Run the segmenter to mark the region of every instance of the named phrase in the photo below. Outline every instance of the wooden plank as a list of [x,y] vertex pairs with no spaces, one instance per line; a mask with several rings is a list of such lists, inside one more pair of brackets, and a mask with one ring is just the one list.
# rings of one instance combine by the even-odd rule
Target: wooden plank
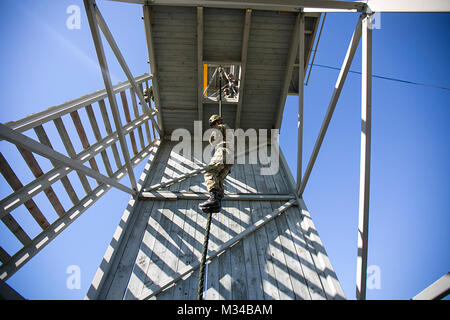
[[[166,278],[173,278],[177,273],[178,268],[182,269],[187,266],[180,260],[182,254],[181,249],[182,243],[181,239],[184,234],[183,232],[186,215],[187,200],[182,200],[172,205],[173,216],[171,224],[171,229],[168,233],[169,238],[166,247],[166,253],[160,257],[164,257],[164,264],[161,272],[167,276]],[[172,300],[176,289],[173,285],[172,287],[160,293],[157,297],[157,299],[166,300]]]
[[[227,250],[218,256],[218,273],[219,285],[218,289],[219,293],[219,299],[228,300],[232,300],[232,267],[231,254],[230,250]],[[230,204],[224,201],[222,204],[222,208],[220,216],[221,223],[221,227],[219,231],[219,236],[225,244],[235,235],[230,233],[230,215],[229,210]]]
[[[247,291],[247,295],[246,299],[253,300],[260,300],[264,299],[264,290],[262,282],[262,277],[260,271],[258,259],[257,246],[255,232],[244,239],[243,240],[244,262],[246,278]],[[252,225],[252,209],[249,201],[239,201],[239,211],[240,215],[239,219],[242,224],[241,226],[243,231],[244,230]]]
[[[268,249],[272,257],[272,261],[274,265],[275,280],[278,287],[281,300],[288,300],[295,299],[295,296],[290,278],[286,260],[280,243],[280,236],[276,228],[276,222],[271,220],[271,223],[266,224],[265,227],[268,239]],[[271,211],[271,204],[267,202],[260,202],[262,211]]]
[[[280,246],[283,252],[286,264],[287,270],[289,274],[290,281],[292,285],[293,291],[295,295],[295,299],[300,300],[310,300],[311,298],[306,281],[302,266],[299,261],[297,256],[297,252],[294,245],[290,230],[287,224],[285,215],[283,215],[274,220],[279,239],[278,245]],[[281,203],[272,202],[272,210],[279,206]]]
[[[56,107],[52,107],[44,111],[32,114],[20,120],[6,123],[7,126],[14,130],[21,132],[34,128],[48,122],[61,117],[66,114],[107,97],[106,89],[102,89],[93,93],[65,103]],[[115,93],[130,88],[131,84],[127,81],[116,84],[112,89]],[[141,83],[146,80],[151,79],[151,75],[145,74],[135,78],[137,83]]]
[[[145,29],[146,38],[149,58],[151,70],[153,74],[152,83],[156,107],[157,111],[161,110],[160,95],[159,76],[157,71],[157,67],[158,63],[156,60],[156,58],[153,35],[153,26],[151,21],[152,11],[152,7],[148,5],[143,5],[143,13]],[[157,115],[158,120],[158,124],[160,128],[160,135],[164,135],[164,130],[162,114],[160,111]]]
[[[88,139],[82,124],[81,120],[77,111],[74,111],[70,113],[70,115],[75,126],[75,128],[77,132],[81,142],[84,149],[88,149],[90,146]],[[100,172],[97,164],[95,158],[91,158],[89,161],[91,168],[95,171]],[[101,184],[101,181],[97,180],[97,184]]]
[[[246,278],[246,268],[242,266],[244,266],[245,261],[245,257],[243,241],[240,241],[227,250],[230,250],[232,264],[231,273],[232,283],[231,287],[232,299],[235,300],[241,300],[248,299],[247,285]],[[230,206],[228,209],[229,213],[231,216],[229,227],[237,234],[241,234],[244,230],[241,224],[240,213],[240,207],[239,202],[233,204],[229,202]]]
[[[106,108],[106,106],[104,100],[99,100],[98,102],[106,131],[108,135],[111,135],[113,132]],[[111,147],[115,161],[116,165],[116,168],[120,168],[122,166],[119,155],[118,149],[116,143],[114,143]]]
[[[74,205],[78,203],[79,199],[68,177],[66,176],[61,179],[61,182],[69,197]],[[47,134],[46,133],[42,125],[41,125],[34,127],[34,130],[40,142],[48,147],[53,149],[53,148]],[[55,161],[50,160],[53,166],[57,166],[60,165],[54,162]]]
[[[128,104],[125,91],[121,91],[123,92],[120,92],[121,99],[126,121],[127,123],[131,122],[131,119]],[[135,155],[138,153],[134,131],[130,131],[129,134],[133,151],[134,155]]]
[[239,100],[237,105],[235,123],[235,128],[240,128],[241,113],[243,101],[243,93],[245,86],[247,66],[247,56],[249,39],[251,18],[251,9],[247,9],[245,15],[244,25],[242,37],[241,63],[241,71],[239,85]]
[[305,277],[311,299],[314,300],[322,300],[327,299],[315,265],[310,252],[311,249],[305,239],[301,228],[302,217],[297,208],[292,208],[287,211],[285,217],[289,231],[293,241],[295,252],[300,263]]
[[[147,141],[152,141],[152,137],[151,139],[149,128],[149,124],[148,122],[149,121],[145,122],[145,127],[146,131]],[[155,128],[154,127],[152,123],[152,125],[153,137],[156,138]],[[138,85],[140,91],[143,92],[143,87],[142,83]],[[145,82],[147,90],[149,89],[149,87],[148,82]],[[151,104],[151,99],[149,102],[150,106]]]
[[[290,200],[284,204],[278,209],[267,214],[262,218],[257,221],[249,228],[240,234],[232,238],[219,247],[216,251],[209,253],[211,254],[207,257],[207,261],[215,258],[235,244],[254,232],[258,230],[263,227],[296,203],[296,200]],[[160,292],[169,287],[186,275],[194,270],[200,266],[200,261],[193,266],[188,268],[187,268],[179,273],[174,279],[159,284],[160,288],[151,293],[145,291],[139,299],[149,299],[156,295]]]
[[[54,120],[54,123],[60,136],[67,153],[72,159],[76,158],[76,153],[66,129],[63,122],[62,118],[58,118]],[[89,194],[92,190],[86,176],[81,173],[77,171],[77,174],[79,178],[83,188],[85,190],[86,194]]]
[[[40,177],[44,174],[42,170],[34,156],[31,152],[23,148],[18,146],[17,148],[21,154],[23,158],[36,178]],[[43,190],[43,191],[58,215],[60,217],[65,214],[65,210],[58,198],[52,187],[51,186]],[[20,188],[24,186],[22,185]]]
[[[130,92],[132,104],[132,106],[134,113],[135,118],[139,117],[139,112],[136,99],[136,92],[134,88],[130,88]],[[141,148],[142,148],[146,145],[145,144],[143,136],[142,126],[140,126],[137,128],[140,144]],[[147,130],[148,128],[148,122],[144,122],[147,124]],[[151,140],[152,139],[147,140],[150,142]]]
[[[32,241],[30,237],[28,235],[12,216],[8,213],[1,218],[1,220],[5,225],[14,235],[21,243],[25,246],[29,245]],[[3,275],[1,273],[0,275],[0,280]]]
[[0,245],[0,261],[2,264],[7,262],[11,257]]
[[[102,140],[102,138],[93,109],[91,105],[87,105],[89,106],[86,106],[86,110],[92,129],[97,142],[101,140]],[[106,171],[109,177],[111,177],[113,173],[112,170],[109,160],[108,156],[105,150],[103,150],[102,152],[101,150],[101,155],[105,168]]]
[[[105,282],[97,289],[98,293],[96,297],[87,293],[90,299],[110,299],[115,300],[122,299],[125,294],[129,280],[132,274],[133,269],[147,223],[150,215],[156,202],[148,202],[136,201],[135,197],[130,197],[130,199],[111,243],[110,246],[114,248],[114,257],[103,260],[108,260],[109,268]],[[155,164],[154,160],[157,154],[160,150],[157,144],[152,149],[147,161],[145,168],[142,173],[138,184],[144,184],[149,178]],[[100,266],[104,272],[106,267]],[[109,254],[107,250],[105,257]]]
[[[194,247],[196,227],[197,213],[194,205],[193,207],[192,202],[188,201],[185,210],[185,221],[183,229],[183,234],[181,237],[182,244],[180,248],[182,254],[181,254],[179,258],[180,260],[176,271],[177,273],[185,267],[189,266],[197,259],[194,253]],[[196,291],[192,290],[190,285],[191,281],[196,281],[199,279],[193,279],[193,275],[187,275],[181,282],[177,282],[174,287],[174,293],[173,298],[174,300],[187,299],[191,299],[195,297]]]
[[[14,172],[0,151],[0,171],[3,176],[8,183],[14,191],[20,190],[23,186],[19,179]],[[42,229],[46,229],[49,225],[48,221],[36,204],[32,199],[25,201],[24,205],[30,213],[34,219]],[[28,238],[22,235],[21,238],[25,239]],[[10,215],[9,221],[12,217]]]
[[91,177],[97,180],[102,181],[132,195],[136,194],[136,191],[131,189],[115,180],[105,176],[92,169],[85,166],[81,161],[72,159],[32,139],[21,133],[17,132],[2,124],[0,124],[0,137],[12,143],[25,148],[33,152],[45,157],[61,163],[63,165],[68,168],[72,168],[78,170]]
[[203,49],[203,41],[204,35],[203,31],[204,27],[203,20],[203,7],[197,7],[197,96],[198,120],[203,120],[203,92],[204,82]]
[[[27,244],[23,248],[13,255],[8,263],[0,266],[0,279],[6,280],[10,277],[24,265],[28,261],[40,251],[57,236],[62,232],[85,211],[91,207],[96,201],[110,189],[114,185],[102,183],[76,205],[69,209],[65,215],[59,218],[48,227],[48,228],[32,239],[31,243]],[[144,158],[149,154],[153,145],[149,145],[137,156],[132,159],[133,166],[135,166]],[[118,179],[126,174],[126,167],[124,166],[118,169],[111,178]],[[0,214],[3,218],[4,215],[0,209]]]

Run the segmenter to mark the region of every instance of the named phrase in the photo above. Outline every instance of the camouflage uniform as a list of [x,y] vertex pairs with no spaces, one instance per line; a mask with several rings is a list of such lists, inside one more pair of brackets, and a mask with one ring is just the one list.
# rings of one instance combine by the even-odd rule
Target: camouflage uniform
[[[224,194],[224,180],[231,170],[233,164],[227,164],[226,161],[227,154],[230,154],[230,149],[226,145],[226,129],[230,128],[225,124],[219,124],[216,128],[211,135],[209,140],[210,144],[215,146],[214,154],[210,161],[209,166],[204,176],[205,181],[207,186],[207,191],[209,192],[213,189],[217,190],[220,197],[223,198]],[[222,137],[219,137],[221,133]]]

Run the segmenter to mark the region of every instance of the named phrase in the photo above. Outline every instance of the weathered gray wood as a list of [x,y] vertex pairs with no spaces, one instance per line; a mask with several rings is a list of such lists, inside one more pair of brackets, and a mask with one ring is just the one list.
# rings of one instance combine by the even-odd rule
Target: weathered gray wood
[[[107,94],[105,89],[93,93],[65,103],[56,107],[52,107],[44,111],[32,114],[20,120],[6,123],[7,126],[14,130],[21,132],[34,128],[45,123],[61,117],[66,114],[84,107],[95,102],[106,98]],[[131,83],[127,82],[122,82],[112,87],[114,93],[116,93],[131,87]],[[146,80],[151,79],[151,75],[145,74],[135,78],[135,81],[139,84]]]
[[[65,215],[59,218],[49,226],[49,227],[34,238],[20,250],[12,256],[10,260],[5,264],[0,266],[0,278],[4,280],[9,278],[27,262],[63,231],[85,211],[89,208],[114,185],[102,183],[76,205],[69,209]],[[138,164],[140,160],[147,156],[150,152],[152,145],[150,145],[132,159],[134,166]],[[119,179],[125,175],[126,171],[125,165],[115,172],[112,178],[115,179]],[[0,211],[0,215],[3,216],[1,209]]]
[[[76,153],[66,129],[63,122],[62,118],[58,118],[54,120],[54,123],[60,136],[67,153],[72,159],[76,159]],[[89,193],[93,190],[92,189],[88,181],[86,176],[81,173],[77,171],[77,174],[84,189],[87,195]]]
[[[282,248],[284,255],[288,271],[294,294],[295,294],[295,299],[306,300],[310,300],[311,298],[306,281],[305,276],[300,263],[297,258],[298,254],[294,246],[294,243],[289,229],[286,221],[286,217],[287,216],[283,215],[274,220],[276,228],[279,235],[279,240],[278,244]],[[272,209],[274,209],[282,203],[272,203]]]
[[[63,177],[61,180],[62,184],[68,195],[74,205],[78,203],[79,199],[75,191],[68,178],[69,177]],[[53,149],[53,148],[49,139],[42,125],[41,125],[34,127],[34,130],[40,142],[48,147]],[[54,163],[56,162],[51,161],[51,162],[55,168],[58,164]],[[53,121],[57,121],[57,119],[61,119],[62,118],[58,118]]]
[[198,120],[203,120],[203,94],[204,80],[203,49],[203,31],[204,27],[203,22],[203,7],[198,7],[197,10],[197,91],[198,99],[197,103],[198,113]]
[[[99,100],[98,102],[106,132],[110,136],[113,132],[106,108],[106,106],[104,100]],[[122,165],[120,159],[119,154],[116,143],[114,143],[111,147],[115,161],[116,164],[116,168],[120,168]],[[149,142],[150,144],[150,139]]]
[[[241,300],[248,299],[248,288],[246,280],[246,268],[242,266],[244,266],[245,261],[245,257],[243,241],[240,241],[230,248],[231,260],[231,272],[232,282],[231,291],[233,300]],[[236,234],[240,234],[244,231],[240,217],[240,209],[239,202],[234,204],[230,203],[229,211],[228,211],[231,217],[229,226]]]
[[[93,109],[91,105],[89,105],[85,108],[95,137],[98,143],[102,138],[101,135]],[[101,151],[101,155],[107,174],[111,177],[113,173],[112,170],[109,160],[108,156],[105,150]]]
[[[244,255],[244,261],[246,277],[247,293],[247,299],[252,300],[260,300],[264,299],[264,291],[257,255],[257,245],[255,233],[243,239]],[[251,226],[252,222],[252,211],[250,202],[244,201],[239,201],[239,209],[241,225],[243,230]]]
[[[136,100],[136,92],[133,87],[132,89],[131,87],[130,91],[132,106],[135,118],[139,117],[139,112]],[[142,149],[145,145],[144,139],[143,136],[142,126],[140,126],[137,128],[140,144],[140,145]],[[148,122],[146,122],[147,126],[147,131],[148,129]],[[147,140],[150,142],[151,140],[152,139]]]
[[[38,178],[44,174],[36,159],[33,154],[24,148],[18,147],[19,151],[35,177]],[[65,214],[65,210],[52,187],[45,188],[43,191],[58,215],[61,216]],[[24,186],[20,186],[19,189],[22,187]]]
[[[23,185],[18,178],[1,152],[0,153],[0,171],[3,176],[8,183],[14,191],[20,190],[23,186]],[[50,225],[48,221],[36,204],[32,199],[29,200],[25,201],[24,205],[30,213],[41,228],[44,229]],[[24,237],[22,233],[21,239],[25,239],[28,237]],[[12,219],[11,215],[8,221]]]
[[[227,250],[217,257],[218,262],[218,269],[219,285],[218,289],[219,293],[219,299],[228,300],[232,300],[232,277],[231,270],[232,266],[231,255],[231,250]],[[219,235],[223,242],[224,243],[228,242],[235,235],[230,233],[230,215],[228,210],[230,206],[227,202],[223,202],[221,211],[220,215],[221,227]]]
[[[125,91],[122,91],[120,94],[126,122],[128,123],[131,122],[131,118],[130,114],[127,100]],[[134,131],[130,130],[129,135],[131,141],[132,149],[135,156],[138,153]]]
[[[70,114],[76,130],[81,142],[84,149],[88,149],[90,146],[86,133],[82,124],[81,120],[77,111],[74,111],[70,113]],[[94,157],[88,160],[91,167],[91,169],[100,172],[96,161]],[[97,180],[97,183],[101,185],[101,181]]]
[[[111,257],[108,262],[109,268],[108,276],[111,280],[106,279],[101,288],[98,289],[97,299],[121,299],[124,297],[127,287],[136,259],[145,228],[150,215],[156,202],[140,202],[131,197],[120,223],[116,231],[117,237],[111,242],[110,247],[115,247],[114,252],[114,262]],[[155,164],[154,161],[156,155],[160,149],[157,143],[152,149],[145,168],[139,180],[138,186],[142,185],[150,178],[150,174]],[[95,298],[91,294],[90,299]]]
[[159,128],[160,128],[160,135],[164,135],[164,130],[162,114],[160,111],[161,110],[160,95],[160,90],[158,81],[159,76],[157,70],[157,64],[155,52],[153,33],[153,27],[151,21],[152,11],[152,7],[148,5],[143,5],[143,13],[148,52],[149,59],[151,68],[153,75],[152,82],[154,97],[156,105],[155,107],[158,111],[157,115]]
[[241,113],[243,101],[243,91],[245,87],[246,74],[247,68],[247,55],[249,39],[250,30],[251,16],[251,9],[247,9],[245,15],[244,27],[243,32],[242,38],[241,61],[241,71],[239,87],[239,100],[237,105],[235,123],[235,128],[239,128],[240,126]]
[[[206,260],[208,261],[216,257],[226,250],[252,233],[264,226],[297,202],[293,200],[290,200],[281,207],[271,213],[267,214],[256,222],[249,228],[240,234],[232,238],[219,247],[216,251],[210,253]],[[199,267],[200,261],[191,267],[187,268],[181,272],[176,277],[171,280],[165,282],[158,285],[160,289],[152,290],[144,290],[142,295],[139,299],[148,299],[156,295],[160,292],[167,288],[187,274],[191,272],[195,269]]]

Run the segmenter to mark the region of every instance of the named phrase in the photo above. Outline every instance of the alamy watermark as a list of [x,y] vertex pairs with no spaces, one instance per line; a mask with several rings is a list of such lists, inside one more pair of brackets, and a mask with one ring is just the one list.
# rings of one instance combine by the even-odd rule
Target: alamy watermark
[[381,290],[381,270],[379,266],[375,265],[369,265],[367,269],[367,279],[366,283],[367,289],[374,290]]
[[81,10],[79,6],[77,5],[71,5],[67,7],[66,12],[69,16],[66,20],[66,27],[70,30],[77,30],[81,29]]
[[81,289],[81,270],[79,266],[77,265],[69,265],[66,270],[66,273],[70,275],[66,278],[66,286],[69,290],[80,289]]

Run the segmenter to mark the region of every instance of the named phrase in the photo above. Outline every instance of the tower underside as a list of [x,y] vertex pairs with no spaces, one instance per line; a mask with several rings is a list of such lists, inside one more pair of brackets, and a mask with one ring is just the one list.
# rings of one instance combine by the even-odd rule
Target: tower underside
[[[292,177],[281,154],[280,168],[274,175],[261,175],[260,169],[268,165],[254,164],[235,164],[225,182],[225,196],[220,213],[213,214],[208,252],[213,258],[208,261],[206,272],[205,299],[344,299],[344,294],[331,265],[303,201],[297,206]],[[131,199],[87,295],[88,299],[196,299],[200,258],[207,216],[198,208],[199,202],[206,198],[206,186],[201,172],[178,182],[170,182],[178,177],[194,172],[207,164],[199,162],[195,163],[172,149],[178,143],[164,140],[159,146],[155,146],[140,181],[144,189],[149,188],[155,190],[143,193],[136,202]]]

